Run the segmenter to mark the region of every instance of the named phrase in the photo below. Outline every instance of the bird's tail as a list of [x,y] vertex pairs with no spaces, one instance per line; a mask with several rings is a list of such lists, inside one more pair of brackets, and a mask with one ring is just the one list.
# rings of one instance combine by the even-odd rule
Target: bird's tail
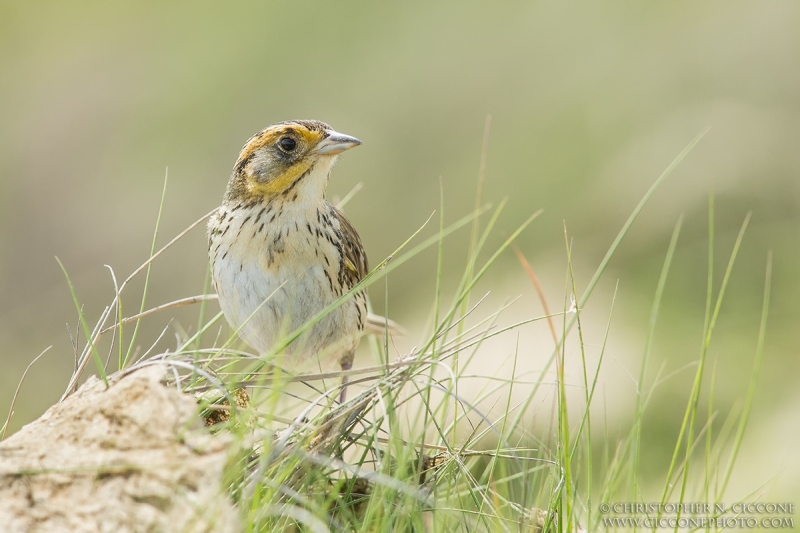
[[390,336],[403,336],[406,334],[406,330],[397,323],[385,317],[376,314],[368,313],[365,325],[364,332],[366,334],[371,334],[381,336],[388,332]]

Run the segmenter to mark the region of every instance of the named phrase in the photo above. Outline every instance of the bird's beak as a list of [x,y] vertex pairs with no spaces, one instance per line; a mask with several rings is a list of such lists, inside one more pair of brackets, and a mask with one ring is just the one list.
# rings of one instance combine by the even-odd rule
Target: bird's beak
[[333,131],[329,131],[329,135],[319,143],[317,152],[320,154],[329,155],[335,155],[362,144],[362,142],[357,138]]

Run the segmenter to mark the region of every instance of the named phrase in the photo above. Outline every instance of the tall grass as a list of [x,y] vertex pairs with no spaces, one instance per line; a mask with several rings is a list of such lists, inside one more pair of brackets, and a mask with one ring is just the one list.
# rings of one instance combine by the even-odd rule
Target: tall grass
[[[482,206],[483,170],[474,212],[448,225],[440,209],[437,232],[423,239],[426,223],[352,290],[302,328],[291,333],[268,354],[256,355],[243,350],[235,332],[211,340],[207,333],[221,326],[221,312],[208,318],[208,279],[203,294],[145,310],[150,264],[184,234],[202,223],[207,214],[157,252],[157,224],[150,258],[120,285],[94,327],[90,329],[74,290],[70,284],[86,339],[65,397],[75,389],[90,359],[106,382],[143,366],[164,365],[169,381],[197,397],[204,418],[217,422],[211,429],[233,435],[226,481],[248,531],[539,531],[614,530],[600,504],[618,501],[645,501],[640,472],[644,426],[653,392],[663,382],[660,373],[652,380],[648,369],[662,300],[679,239],[682,219],[677,220],[655,288],[630,429],[622,437],[613,440],[593,406],[617,294],[611,299],[597,365],[590,367],[586,355],[585,306],[630,227],[657,189],[703,135],[699,135],[670,165],[635,208],[582,292],[574,276],[571,243],[565,226],[566,276],[562,310],[502,326],[504,307],[487,312],[483,297],[474,294],[476,285],[539,212],[535,213],[494,250],[486,249],[504,207]],[[280,351],[328,312],[433,245],[439,250],[430,322],[417,348],[393,360],[389,329],[368,343],[376,366],[340,372],[295,375],[278,365]],[[700,397],[708,381],[707,354],[748,219],[744,220],[717,295],[713,296],[714,197],[709,202],[708,290],[703,341],[669,469],[663,479],[662,502],[723,501],[745,432],[762,359],[769,304],[772,261],[769,256],[753,376],[738,420],[731,417],[718,433],[713,433],[713,386],[707,414],[700,411]],[[524,324],[550,320],[555,344],[538,378],[518,374],[519,350],[511,356],[511,374],[477,377],[467,373],[475,359],[488,355],[480,347],[491,337],[512,334]],[[153,354],[155,343],[136,359],[139,322],[176,307],[200,302],[196,332],[182,338],[176,350]],[[470,248],[455,293],[445,298],[443,260],[448,236],[471,225]],[[556,383],[550,427],[530,429],[531,406],[554,366]],[[147,276],[138,315],[123,319],[122,294],[132,278],[145,270]],[[117,348],[119,371],[107,377],[99,350],[101,336],[113,332],[108,357]],[[580,353],[582,373],[578,382],[570,383],[564,367],[567,352]],[[346,375],[359,390],[344,404],[337,403],[339,380]],[[502,393],[502,413],[489,417],[477,405]],[[578,403],[566,391],[570,385],[584,389]],[[532,280],[538,282],[523,254],[517,251]],[[125,326],[135,322],[133,335],[123,336]],[[525,399],[515,403],[514,396],[522,389]]]

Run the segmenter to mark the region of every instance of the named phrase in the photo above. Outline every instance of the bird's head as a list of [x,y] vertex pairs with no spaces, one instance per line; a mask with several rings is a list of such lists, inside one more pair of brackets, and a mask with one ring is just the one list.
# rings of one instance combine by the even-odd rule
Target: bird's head
[[[362,143],[356,138],[339,133],[323,122],[307,120],[296,120],[277,123],[266,128],[254,136],[245,144],[234,167],[228,190],[228,197],[244,197],[268,199],[278,196],[294,188],[298,181],[311,176],[326,181],[329,172],[339,154]],[[321,183],[321,195],[324,195],[324,183]]]

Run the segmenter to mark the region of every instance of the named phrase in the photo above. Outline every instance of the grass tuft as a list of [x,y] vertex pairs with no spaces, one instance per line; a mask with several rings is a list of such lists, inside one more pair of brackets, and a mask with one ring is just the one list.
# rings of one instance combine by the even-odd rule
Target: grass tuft
[[[599,509],[600,502],[644,501],[645,491],[640,468],[650,398],[668,378],[660,368],[650,386],[647,382],[656,326],[683,220],[677,220],[655,289],[630,425],[618,438],[612,437],[605,419],[594,416],[599,377],[607,348],[617,293],[612,297],[596,364],[590,365],[586,350],[593,342],[583,324],[595,318],[584,309],[615,251],[653,193],[706,132],[695,138],[652,185],[625,223],[586,287],[581,292],[575,279],[571,243],[564,225],[566,264],[563,310],[551,314],[534,271],[519,248],[514,252],[541,298],[546,313],[505,325],[503,314],[510,304],[487,311],[484,298],[472,294],[477,284],[540,212],[534,213],[480,263],[505,205],[495,208],[481,230],[481,218],[490,208],[482,204],[489,125],[487,118],[475,211],[448,225],[440,208],[437,232],[423,239],[427,222],[366,276],[361,283],[298,331],[289,332],[271,353],[259,356],[242,349],[235,332],[212,339],[207,333],[220,325],[221,312],[208,319],[208,270],[203,294],[145,309],[151,263],[182,236],[205,220],[205,215],[156,253],[157,221],[150,258],[118,287],[114,277],[115,296],[91,332],[67,277],[87,341],[65,395],[72,393],[91,355],[99,373],[108,383],[97,347],[101,335],[114,331],[109,350],[117,346],[121,374],[154,364],[166,367],[169,384],[197,397],[201,414],[211,429],[233,437],[225,481],[249,532],[286,531],[570,531],[615,529]],[[392,359],[390,328],[369,343],[376,366],[345,371],[295,374],[279,366],[281,350],[327,313],[433,245],[438,248],[435,291],[430,321],[418,347]],[[744,220],[715,300],[712,296],[714,196],[709,199],[709,253],[708,292],[703,340],[691,391],[660,495],[665,503],[677,487],[679,502],[692,497],[720,500],[725,494],[745,432],[762,360],[771,286],[772,259],[769,255],[753,374],[740,417],[731,417],[714,433],[713,372],[708,410],[701,421],[699,402],[705,382],[708,349],[749,217]],[[182,335],[174,351],[157,351],[158,340],[136,360],[138,325],[176,307],[200,303],[196,333]],[[519,343],[521,326],[547,320],[556,347],[538,375],[519,371],[530,350]],[[516,350],[509,355],[510,374],[482,375],[470,372],[488,338],[517,334]],[[469,251],[455,292],[446,299],[443,263],[446,238],[471,224]],[[124,319],[120,296],[133,276],[147,271],[140,312]],[[566,369],[570,352],[580,354],[581,377],[573,383]],[[343,376],[358,393],[341,405],[336,401]],[[549,428],[536,426],[533,405],[542,413],[550,408]],[[134,323],[134,333],[123,348],[122,327]],[[701,469],[694,460],[697,449],[706,451]],[[568,391],[575,386],[583,391],[577,401]],[[499,412],[489,413],[483,405],[500,405]],[[159,211],[160,221],[166,189],[166,178]],[[113,313],[116,324],[106,324]]]

